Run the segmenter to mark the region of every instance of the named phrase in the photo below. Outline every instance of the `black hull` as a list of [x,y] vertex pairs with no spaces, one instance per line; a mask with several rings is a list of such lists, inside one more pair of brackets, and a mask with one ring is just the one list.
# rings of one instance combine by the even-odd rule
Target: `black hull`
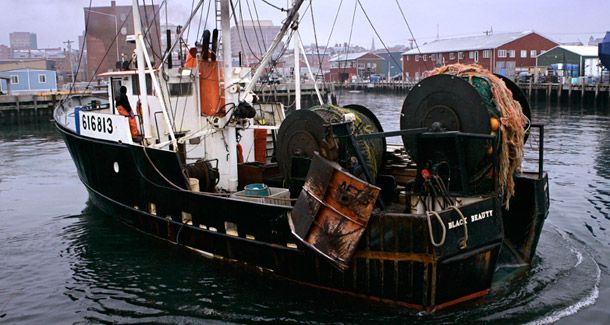
[[[469,225],[470,238],[465,249],[458,248],[465,232],[461,226],[447,232],[446,244],[435,248],[430,241],[427,219],[420,215],[373,214],[347,270],[343,272],[335,268],[327,260],[304,248],[291,234],[286,214],[292,208],[244,201],[202,193],[186,191],[187,183],[181,171],[182,165],[176,153],[82,137],[58,124],[60,130],[77,168],[79,176],[86,187],[94,204],[107,214],[118,218],[127,224],[157,237],[223,258],[243,262],[265,269],[272,270],[275,275],[301,283],[334,291],[424,310],[440,308],[486,294],[490,287],[503,240],[502,213],[498,197],[490,197],[461,209],[467,217],[478,211],[493,211],[493,216]],[[445,224],[460,219],[456,213],[449,212],[440,214]],[[441,237],[439,224],[435,221],[432,226],[435,238]],[[182,222],[185,213],[192,217],[192,226]],[[150,213],[153,202],[155,213]],[[116,173],[115,162],[119,167]]]

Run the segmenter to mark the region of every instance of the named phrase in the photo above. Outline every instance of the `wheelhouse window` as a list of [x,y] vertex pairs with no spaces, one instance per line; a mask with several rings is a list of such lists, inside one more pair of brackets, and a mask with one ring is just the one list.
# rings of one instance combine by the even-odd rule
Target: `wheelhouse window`
[[[140,95],[140,90],[139,79],[137,75],[133,75],[131,78],[132,82],[132,85],[133,95]],[[146,81],[147,95],[152,95],[152,80],[149,74],[145,75]]]
[[42,74],[40,74],[39,73],[38,78],[39,83],[45,83],[47,82],[46,75]]
[[192,84],[190,83],[170,83],[170,95],[172,96],[176,96],[180,97],[185,96],[190,96],[192,93]]
[[17,75],[12,75],[11,74],[10,79],[11,84],[18,84],[19,82],[19,76]]

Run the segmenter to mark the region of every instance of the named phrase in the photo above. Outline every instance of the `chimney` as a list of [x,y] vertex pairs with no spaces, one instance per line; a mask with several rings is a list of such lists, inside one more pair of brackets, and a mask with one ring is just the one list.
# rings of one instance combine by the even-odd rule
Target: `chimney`
[[116,7],[116,2],[117,1],[113,0],[111,2],[111,7],[114,7],[112,8]]

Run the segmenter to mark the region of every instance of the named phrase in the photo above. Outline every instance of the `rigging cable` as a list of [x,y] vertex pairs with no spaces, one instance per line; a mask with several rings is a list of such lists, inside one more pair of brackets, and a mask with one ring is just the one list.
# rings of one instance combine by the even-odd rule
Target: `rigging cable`
[[250,17],[252,25],[252,28],[254,32],[257,42],[259,50],[259,53],[266,53],[262,50],[260,38],[259,40],[257,30],[255,25],[254,27],[254,19],[248,0],[244,0],[246,3]]
[[[399,0],[395,0],[402,15],[403,19],[405,22],[407,26],[409,31],[412,38],[415,43],[417,49],[420,55],[422,55],[421,51],[416,39],[415,38],[408,22],[400,5],[398,1]],[[424,65],[425,65],[427,70],[429,70],[429,68],[427,64],[427,61],[424,61]]]
[[[243,15],[243,11],[241,3],[241,0],[239,0],[238,3],[239,7],[240,19],[242,27],[242,32],[245,40],[251,55],[259,62],[262,60],[256,55],[249,42],[248,37],[246,37],[246,33],[244,24]],[[247,53],[244,53],[244,55],[247,55]]]
[[[60,105],[68,98],[71,96],[72,92],[74,89],[75,85],[78,75],[83,57],[84,50],[85,46],[84,47],[85,42],[79,46],[81,47],[80,52],[79,59],[76,71],[73,81],[71,85],[68,93],[61,102]],[[86,22],[85,27],[85,40],[87,34],[89,22],[89,17],[91,12],[92,0],[89,1],[89,6],[87,12]],[[74,74],[74,71],[71,72]]]
[[[345,74],[345,70],[347,65],[348,51],[348,50],[351,45],[351,40],[353,29],[358,2],[355,2],[355,5],[353,13],[351,26],[350,28],[350,32],[348,40],[347,46],[345,49],[345,62],[343,63],[343,67],[342,74]],[[338,58],[338,64],[341,65],[340,53],[337,58]]]
[[391,54],[385,43],[381,37],[372,23],[368,15],[362,5],[360,1],[361,0],[357,0],[357,1],[367,20],[371,26],[373,30],[384,47],[384,48],[388,54],[389,58],[399,67],[402,75],[402,67],[394,58]]
[[[116,42],[118,37],[118,32],[117,34],[112,41],[108,47],[108,48],[104,54],[98,65],[92,75],[86,87],[86,89],[88,89],[101,66],[107,56],[109,52],[112,48],[112,45]],[[121,24],[121,29],[123,28],[127,21],[127,19]],[[130,9],[129,14],[126,16],[129,17],[132,13],[132,9]]]
[[[313,8],[313,0],[310,0],[311,12],[312,24],[314,33],[314,37],[316,48],[317,55],[318,59],[319,71],[315,75],[313,81],[315,85],[318,75],[323,71],[322,62],[322,58],[320,55],[319,43],[318,42],[316,27],[315,22]],[[323,79],[324,88],[327,89],[326,81]],[[306,56],[305,52],[304,55]]]

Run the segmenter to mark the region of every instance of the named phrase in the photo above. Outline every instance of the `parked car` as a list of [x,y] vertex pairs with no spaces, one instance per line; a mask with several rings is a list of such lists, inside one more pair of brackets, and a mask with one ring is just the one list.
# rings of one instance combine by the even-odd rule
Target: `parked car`
[[533,76],[533,74],[525,72],[521,72],[518,77],[518,82],[522,83],[526,83],[530,82],[530,81]]
[[265,83],[274,84],[278,84],[281,82],[282,78],[278,75],[275,73],[266,73],[260,78],[260,82]]

